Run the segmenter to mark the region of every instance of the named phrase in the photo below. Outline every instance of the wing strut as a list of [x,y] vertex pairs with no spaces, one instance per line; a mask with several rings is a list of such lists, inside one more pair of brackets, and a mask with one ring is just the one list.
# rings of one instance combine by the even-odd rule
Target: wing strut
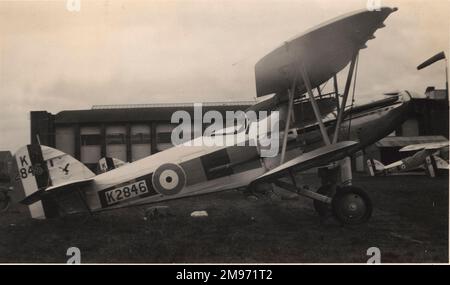
[[333,75],[333,80],[334,90],[336,98],[336,107],[338,114],[340,111],[339,98],[339,94],[337,78],[336,74]]
[[[289,98],[288,110],[286,120],[285,128],[284,132],[282,150],[281,154],[280,165],[284,163],[287,144],[288,133],[290,125],[291,117],[292,117],[293,103],[295,95],[296,84],[296,80],[295,78],[292,87],[288,92]],[[296,78],[296,77],[297,76],[293,77]]]
[[325,128],[317,102],[315,100],[311,85],[308,74],[307,73],[303,65],[300,68],[305,86],[308,92],[309,98],[316,118],[319,125],[322,136],[324,141],[326,145],[330,145],[330,140]]
[[358,55],[358,50],[354,55],[352,59],[348,73],[342,101],[340,105],[341,108],[340,108],[336,122],[335,131],[334,129],[333,143],[336,143],[338,139],[339,132],[343,117],[343,113],[344,113],[347,100],[350,88],[356,61],[356,59]]

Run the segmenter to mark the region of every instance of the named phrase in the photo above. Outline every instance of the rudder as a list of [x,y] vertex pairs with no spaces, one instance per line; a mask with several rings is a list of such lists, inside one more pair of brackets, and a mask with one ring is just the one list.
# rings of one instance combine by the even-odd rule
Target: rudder
[[[41,145],[35,144],[31,144],[21,148],[14,154],[15,173],[13,177],[14,191],[11,195],[13,202],[20,202],[34,193],[40,191],[44,191],[51,186],[56,186],[73,180],[86,179],[95,176],[85,165],[71,156],[56,149]],[[51,203],[44,198],[43,200],[32,203],[29,207],[32,218],[42,218],[54,216],[57,212],[55,203]]]

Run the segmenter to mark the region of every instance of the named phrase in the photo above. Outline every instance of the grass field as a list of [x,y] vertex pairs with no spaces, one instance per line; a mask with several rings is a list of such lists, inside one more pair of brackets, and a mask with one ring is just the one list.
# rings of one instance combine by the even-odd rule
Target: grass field
[[[356,176],[353,184],[365,189],[373,199],[374,211],[369,223],[359,226],[343,227],[332,219],[321,221],[312,207],[312,203],[309,199],[284,200],[278,195],[260,195],[258,199],[247,199],[243,193],[236,190],[164,203],[174,215],[144,220],[143,209],[133,208],[102,213],[91,216],[77,216],[51,220],[32,220],[27,217],[24,208],[13,208],[0,216],[0,262],[50,262],[63,263],[67,261],[66,250],[74,245],[81,250],[81,263],[92,263],[241,263],[366,262],[369,257],[366,252],[369,247],[378,247],[381,252],[381,262],[448,262],[448,178],[432,179],[422,176],[367,177]],[[195,210],[207,210],[209,217],[193,218],[189,214]],[[302,179],[307,181],[312,179],[306,175]],[[281,190],[276,189],[276,193],[283,194]]]

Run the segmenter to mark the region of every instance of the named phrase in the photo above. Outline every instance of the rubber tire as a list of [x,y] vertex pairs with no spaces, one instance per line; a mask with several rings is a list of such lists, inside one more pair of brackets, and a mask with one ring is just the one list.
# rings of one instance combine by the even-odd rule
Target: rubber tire
[[[373,208],[371,200],[367,193],[360,188],[353,186],[344,186],[346,187],[339,188],[337,192],[334,196],[332,200],[332,205],[331,203],[333,215],[341,224],[346,225],[358,225],[367,222],[370,218],[372,214]],[[341,211],[342,205],[341,203],[346,196],[354,194],[359,196],[363,202],[365,206],[365,211],[359,218],[355,219],[350,218],[346,214]]]

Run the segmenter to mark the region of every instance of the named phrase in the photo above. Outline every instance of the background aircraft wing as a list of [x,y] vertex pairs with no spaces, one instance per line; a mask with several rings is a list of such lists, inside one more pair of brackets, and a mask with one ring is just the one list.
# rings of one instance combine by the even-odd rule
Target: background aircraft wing
[[278,166],[255,179],[252,183],[258,182],[262,182],[281,177],[286,175],[289,170],[301,171],[327,164],[332,162],[343,158],[349,154],[352,148],[356,146],[358,142],[350,141],[344,141],[334,144],[328,145],[303,154]]
[[447,141],[443,141],[445,142],[437,142],[429,143],[415,144],[406,146],[399,150],[402,152],[412,151],[416,151],[424,149],[430,150],[437,149],[444,147],[448,147],[449,146],[449,142]]

